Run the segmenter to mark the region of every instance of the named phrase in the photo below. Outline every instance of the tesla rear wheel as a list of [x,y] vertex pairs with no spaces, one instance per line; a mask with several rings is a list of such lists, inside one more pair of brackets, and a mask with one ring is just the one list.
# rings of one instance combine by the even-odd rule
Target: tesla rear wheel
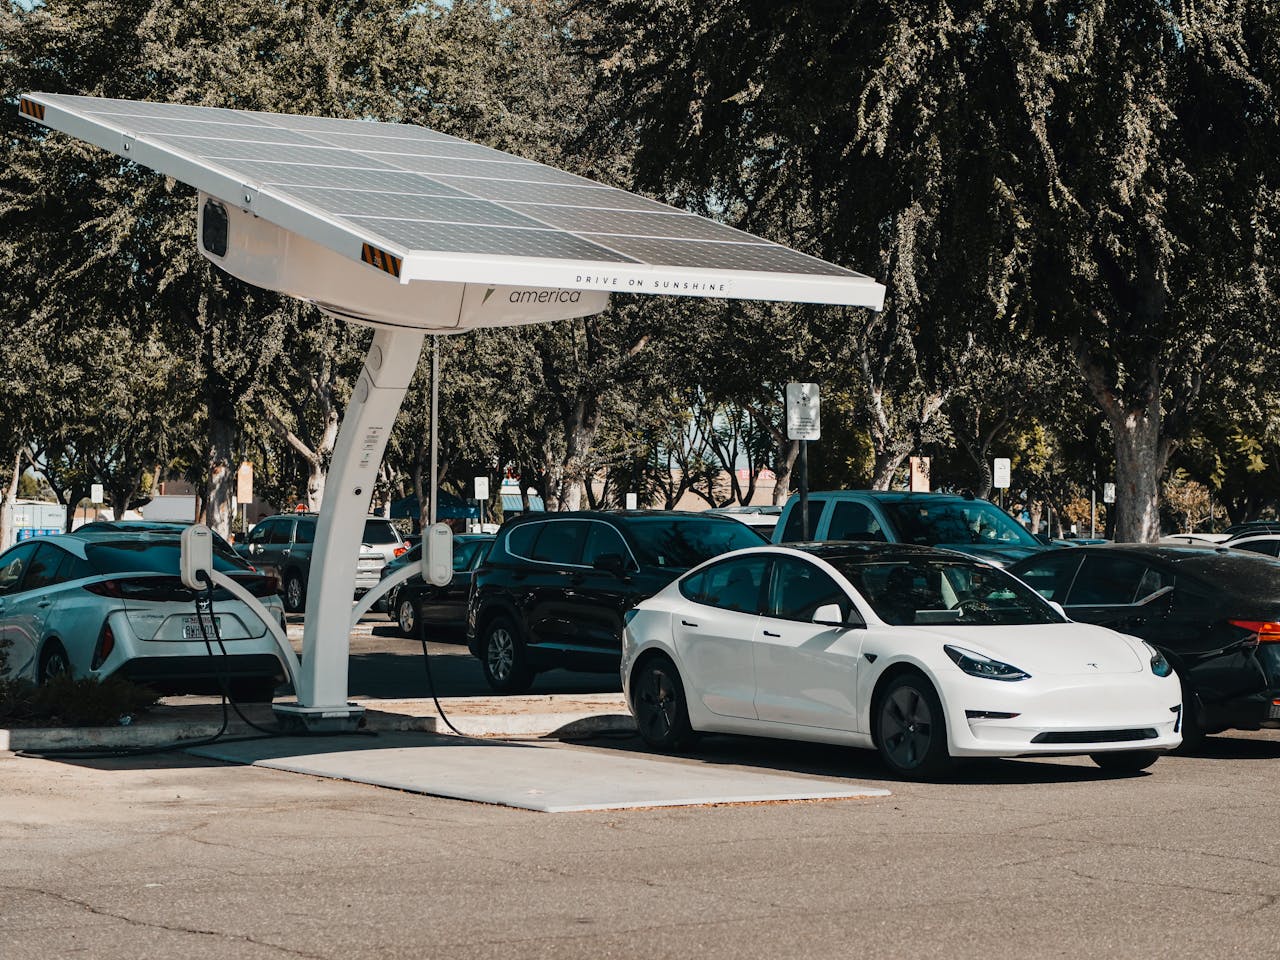
[[398,600],[396,606],[396,618],[400,632],[406,637],[417,638],[419,620],[415,600],[406,597]]
[[1091,758],[1098,767],[1108,772],[1127,773],[1135,773],[1150,767],[1159,757],[1159,753],[1155,751],[1134,750],[1091,754]]
[[70,676],[72,671],[68,657],[61,643],[55,640],[50,640],[42,652],[39,664],[39,682],[42,684],[57,676]]
[[288,612],[295,613],[302,612],[305,606],[306,588],[300,574],[296,571],[290,571],[286,576],[284,584],[283,601],[285,607]]
[[689,746],[697,737],[690,724],[683,686],[674,663],[666,656],[654,656],[643,664],[633,676],[632,708],[640,736],[649,747],[666,752],[677,751]]
[[491,621],[485,630],[481,653],[482,668],[486,681],[492,689],[501,694],[518,694],[527,691],[534,679],[534,672],[529,664],[527,651],[512,622],[505,617],[498,617]]
[[940,700],[932,685],[922,676],[908,672],[892,680],[877,702],[875,713],[874,741],[883,760],[895,774],[912,779],[928,779],[940,777],[953,769],[954,761],[948,751],[945,721]]

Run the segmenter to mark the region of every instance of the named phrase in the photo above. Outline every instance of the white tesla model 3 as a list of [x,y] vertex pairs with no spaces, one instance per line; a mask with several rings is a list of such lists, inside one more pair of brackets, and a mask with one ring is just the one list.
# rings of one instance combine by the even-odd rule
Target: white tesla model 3
[[1087,754],[1105,770],[1138,771],[1180,744],[1181,694],[1178,679],[1163,656],[1143,641],[1092,625],[1072,622],[1025,584],[1002,570],[962,554],[911,545],[840,542],[747,549],[717,558],[696,568],[627,614],[621,671],[625,692],[643,739],[657,750],[680,750],[699,732],[719,732],[847,744],[877,749],[893,772],[910,778],[945,774],[956,758]]

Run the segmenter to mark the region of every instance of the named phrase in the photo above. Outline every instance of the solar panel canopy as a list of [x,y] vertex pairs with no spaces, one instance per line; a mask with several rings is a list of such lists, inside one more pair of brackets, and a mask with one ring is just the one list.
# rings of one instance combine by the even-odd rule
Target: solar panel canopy
[[295,250],[324,250],[367,272],[361,286],[407,285],[415,281],[609,293],[635,293],[822,303],[881,308],[885,289],[871,278],[696,215],[544,165],[422,127],[401,124],[37,93],[22,96],[19,111],[34,121],[82,139],[193,186],[232,212],[232,224],[264,221],[281,231],[280,258]]

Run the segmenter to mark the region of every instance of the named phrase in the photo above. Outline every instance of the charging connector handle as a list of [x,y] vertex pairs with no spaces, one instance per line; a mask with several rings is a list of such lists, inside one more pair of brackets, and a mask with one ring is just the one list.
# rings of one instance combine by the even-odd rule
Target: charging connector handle
[[242,585],[230,577],[214,569],[211,573],[212,582],[225,589],[251,609],[256,614],[275,640],[288,673],[289,680],[296,691],[301,668],[299,659],[289,643],[282,627],[270,614],[266,607]]

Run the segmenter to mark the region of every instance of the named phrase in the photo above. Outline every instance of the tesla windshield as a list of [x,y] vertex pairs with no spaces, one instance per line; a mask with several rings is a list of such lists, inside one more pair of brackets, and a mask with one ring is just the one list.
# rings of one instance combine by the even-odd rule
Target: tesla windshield
[[827,557],[828,561],[839,570],[885,622],[894,625],[946,624],[951,625],[1027,625],[1065,622],[1063,618],[1036,593],[1016,579],[998,568],[960,558],[925,558],[914,556],[901,558]]
[[1030,533],[995,505],[983,500],[949,500],[909,500],[882,502],[881,507],[889,516],[902,542],[925,545],[958,544],[1021,545],[1035,548],[1043,546]]

